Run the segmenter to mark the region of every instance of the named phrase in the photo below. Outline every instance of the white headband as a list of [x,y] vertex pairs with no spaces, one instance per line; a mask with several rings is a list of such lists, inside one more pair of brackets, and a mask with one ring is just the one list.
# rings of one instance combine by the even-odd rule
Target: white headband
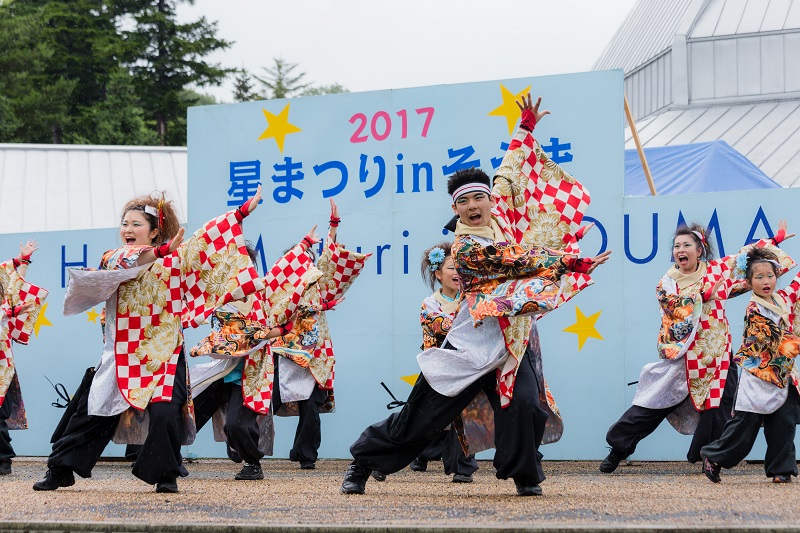
[[158,210],[152,206],[146,205],[144,207],[144,212],[153,216],[157,218],[158,218]]
[[692,230],[692,233],[697,236],[701,243],[701,245],[703,248],[704,249],[706,248],[705,239],[703,235],[699,232],[694,230]]
[[483,192],[487,194],[487,195],[491,195],[491,191],[489,187],[482,183],[475,182],[471,182],[464,185],[455,190],[452,196],[453,202],[454,204],[459,197],[472,192]]

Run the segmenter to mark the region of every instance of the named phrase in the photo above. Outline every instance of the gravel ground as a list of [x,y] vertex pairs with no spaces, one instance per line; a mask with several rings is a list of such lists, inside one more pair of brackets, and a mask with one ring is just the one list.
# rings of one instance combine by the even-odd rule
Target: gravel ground
[[315,471],[302,470],[287,460],[263,460],[264,481],[234,481],[239,465],[220,459],[199,460],[187,465],[191,475],[179,481],[180,494],[155,494],[152,487],[132,477],[128,463],[102,462],[95,468],[92,479],[77,479],[76,486],[51,492],[34,492],[30,486],[45,473],[44,459],[14,459],[12,475],[0,478],[3,501],[0,517],[1,522],[86,522],[148,526],[183,524],[268,526],[296,525],[370,526],[544,528],[629,528],[633,526],[693,528],[797,528],[800,523],[800,483],[776,485],[764,476],[762,465],[743,465],[723,473],[722,484],[711,484],[700,472],[699,465],[667,462],[623,463],[615,474],[605,475],[597,472],[597,462],[544,462],[547,479],[543,484],[544,497],[516,497],[513,482],[496,480],[490,462],[481,461],[473,484],[453,484],[438,463],[431,463],[426,474],[403,470],[380,483],[370,479],[366,495],[341,495],[338,489],[348,462],[341,460],[320,460]]

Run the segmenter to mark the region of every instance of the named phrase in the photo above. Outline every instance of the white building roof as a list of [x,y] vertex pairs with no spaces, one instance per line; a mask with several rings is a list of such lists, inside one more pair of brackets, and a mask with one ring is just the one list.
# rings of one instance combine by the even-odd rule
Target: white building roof
[[676,31],[687,9],[694,0],[640,0],[634,6],[594,65],[593,70],[623,69],[626,73],[654,59],[669,49],[672,45]]
[[[723,139],[758,166],[767,175],[784,186],[800,186],[800,59],[800,0],[677,0],[673,1],[639,0],[595,65],[595,69],[622,68],[625,72],[625,91],[644,146],[661,146]],[[633,147],[631,133],[626,132],[627,147]]]
[[[637,121],[637,131],[644,146],[665,146],[717,140],[723,140],[754,163],[767,175],[784,187],[800,186],[800,98],[795,100],[689,108],[669,111]],[[626,148],[635,148],[630,130],[626,128]]]
[[134,147],[67,145],[0,144],[0,234],[109,228],[118,227],[121,208],[129,200],[137,195],[166,190],[175,203],[181,222],[186,222],[187,204],[187,152],[185,147]]
[[690,39],[695,39],[724,36],[745,35],[756,33],[771,32],[800,28],[800,2],[792,0],[710,0],[708,4],[697,19],[689,36]]

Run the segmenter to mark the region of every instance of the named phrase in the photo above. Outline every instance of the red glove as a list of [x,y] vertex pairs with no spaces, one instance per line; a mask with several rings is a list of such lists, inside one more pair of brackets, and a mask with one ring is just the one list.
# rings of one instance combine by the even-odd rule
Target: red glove
[[305,236],[304,236],[300,244],[303,246],[304,251],[306,251],[312,248],[314,244],[313,240],[307,235]]
[[169,243],[165,243],[157,247],[153,248],[153,253],[157,258],[161,258],[166,257],[170,253],[169,249],[170,245]]
[[522,110],[521,118],[521,122],[520,127],[530,132],[534,130],[536,123],[536,119],[533,111],[529,109]]
[[589,272],[589,271],[593,265],[593,260],[590,258],[575,258],[570,261],[568,265],[570,270],[576,272],[585,274]]
[[334,299],[332,300],[326,300],[321,303],[321,310],[324,311],[328,311],[334,308],[341,301],[339,300]]
[[784,240],[786,236],[786,232],[784,229],[780,229],[773,238],[773,242],[776,246],[778,245]]
[[237,222],[242,223],[243,219],[249,215],[250,207],[253,197],[244,202],[241,206],[236,209],[235,215]]

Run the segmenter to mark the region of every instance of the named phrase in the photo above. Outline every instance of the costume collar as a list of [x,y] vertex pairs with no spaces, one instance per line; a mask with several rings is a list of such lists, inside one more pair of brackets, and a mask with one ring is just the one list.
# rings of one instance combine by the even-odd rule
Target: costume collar
[[451,314],[457,310],[460,299],[460,293],[456,295],[456,297],[452,299],[445,296],[441,293],[441,288],[433,293],[434,298],[441,306],[442,311],[446,313]]
[[504,242],[507,240],[499,226],[495,220],[491,217],[489,226],[473,227],[467,225],[458,220],[456,223],[455,235],[472,235],[491,240],[495,242]]
[[690,274],[684,274],[674,265],[667,271],[667,275],[677,283],[679,287],[686,287],[694,284],[701,280],[705,276],[707,269],[707,265],[704,261],[699,262],[697,270]]
[[763,298],[754,294],[751,297],[751,301],[756,303],[779,316],[781,320],[783,320],[788,326],[789,320],[789,314],[790,312],[787,304],[783,297],[776,293],[773,293],[771,301]]

